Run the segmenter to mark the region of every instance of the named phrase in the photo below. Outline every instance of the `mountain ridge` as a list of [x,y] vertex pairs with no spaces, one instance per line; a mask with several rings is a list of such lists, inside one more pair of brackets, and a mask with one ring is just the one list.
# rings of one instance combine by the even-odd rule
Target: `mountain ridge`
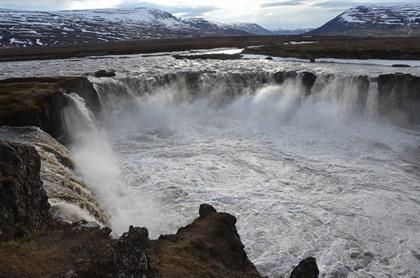
[[135,39],[162,39],[191,38],[215,36],[232,36],[273,35],[270,31],[254,23],[248,23],[240,25],[230,24],[220,24],[200,18],[185,18],[177,17],[168,12],[153,8],[138,7],[130,9],[105,9],[58,11],[24,11],[12,9],[0,9],[0,46],[52,46],[71,45]]
[[420,5],[413,5],[402,4],[398,5],[387,6],[377,5],[362,5],[351,8],[336,17],[320,27],[307,33],[309,35],[340,36],[355,36],[366,37],[370,36],[375,37],[405,37],[420,36]]

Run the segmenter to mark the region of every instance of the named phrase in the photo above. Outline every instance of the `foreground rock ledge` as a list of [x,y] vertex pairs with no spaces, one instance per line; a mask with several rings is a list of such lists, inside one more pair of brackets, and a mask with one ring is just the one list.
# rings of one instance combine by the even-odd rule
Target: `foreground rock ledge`
[[[40,166],[40,157],[33,147],[21,144],[0,141],[0,277],[16,278],[27,277],[139,277],[143,278],[156,277],[261,277],[247,256],[236,229],[236,218],[229,214],[216,211],[212,206],[205,204],[200,206],[199,217],[191,224],[178,230],[177,234],[161,236],[158,240],[149,240],[147,228],[129,227],[129,231],[117,239],[110,238],[110,228],[102,228],[87,222],[67,224],[53,219],[48,212],[49,204],[39,176]],[[319,277],[315,259],[309,258],[301,263],[292,273],[292,278],[306,278]]]

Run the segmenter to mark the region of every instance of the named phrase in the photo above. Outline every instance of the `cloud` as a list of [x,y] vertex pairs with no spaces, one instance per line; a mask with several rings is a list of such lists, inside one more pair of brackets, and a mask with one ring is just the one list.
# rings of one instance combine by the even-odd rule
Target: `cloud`
[[263,3],[261,5],[262,8],[278,7],[283,6],[296,6],[304,4],[306,2],[303,0],[287,0],[285,1],[278,1]]
[[221,8],[211,5],[201,6],[189,6],[181,5],[173,6],[169,5],[157,4],[150,2],[145,2],[132,1],[128,2],[123,2],[115,7],[122,8],[128,8],[143,7],[154,8],[162,10],[169,12],[173,14],[180,15],[186,17],[195,17],[202,16],[206,13],[214,11]]
[[357,2],[350,0],[344,0],[340,1],[328,0],[330,1],[317,2],[312,5],[314,7],[320,8],[331,11],[343,11],[349,8],[360,5],[367,4],[369,3],[363,3]]
[[101,0],[103,1],[95,0],[17,0],[0,0],[0,8],[16,9],[27,10],[42,10],[51,11],[55,10],[76,9],[104,8],[109,8],[114,6],[118,4],[124,0]]
[[381,5],[400,4],[405,3],[418,4],[420,0],[304,0],[191,0],[0,0],[0,8],[32,10],[43,10],[47,11],[71,9],[108,8],[114,7],[121,8],[148,7],[160,9],[171,13],[177,16],[190,17],[203,17],[210,20],[221,22],[228,22],[245,21],[254,22],[268,28],[277,28],[284,27],[288,28],[301,27],[317,27],[351,7],[361,5],[377,4]]

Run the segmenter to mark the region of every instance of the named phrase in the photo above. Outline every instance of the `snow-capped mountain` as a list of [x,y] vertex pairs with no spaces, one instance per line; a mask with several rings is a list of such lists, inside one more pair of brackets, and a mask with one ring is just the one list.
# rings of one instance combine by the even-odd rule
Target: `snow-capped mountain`
[[239,23],[223,24],[219,24],[220,27],[230,29],[240,30],[251,34],[260,35],[273,35],[275,34],[271,31],[260,26],[260,25],[253,23],[243,23],[237,22]]
[[33,46],[56,45],[73,45],[83,43],[91,43],[122,40],[137,39],[187,38],[210,36],[240,36],[258,34],[263,28],[257,25],[247,31],[232,26],[224,26],[202,19],[188,19],[176,17],[168,12],[150,8],[135,8],[133,9],[111,9],[43,12],[0,9],[0,46]]
[[384,6],[378,6],[359,6],[348,10],[319,28],[307,33],[311,35],[337,35],[360,36],[420,36],[420,5],[406,5]]

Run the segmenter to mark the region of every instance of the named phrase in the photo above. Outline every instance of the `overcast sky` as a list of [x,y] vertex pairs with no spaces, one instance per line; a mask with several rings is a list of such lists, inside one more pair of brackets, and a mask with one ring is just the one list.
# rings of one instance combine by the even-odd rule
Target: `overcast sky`
[[[294,28],[317,27],[339,14],[347,8],[363,4],[395,4],[396,0],[148,0],[38,0],[0,0],[0,8],[35,10],[55,10],[78,9],[113,8],[118,7],[122,8],[135,7],[152,7],[161,9],[172,13],[178,16],[193,17],[203,17],[207,19],[222,22],[255,22],[267,28]],[[420,4],[420,0],[404,0],[405,3]],[[401,1],[396,2],[401,4]]]

